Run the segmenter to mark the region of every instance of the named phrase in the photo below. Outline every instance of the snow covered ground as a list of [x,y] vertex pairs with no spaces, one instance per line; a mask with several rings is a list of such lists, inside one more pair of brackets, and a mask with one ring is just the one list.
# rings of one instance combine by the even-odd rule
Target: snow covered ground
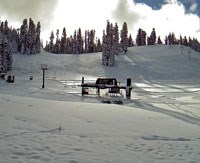
[[[200,72],[200,54],[187,47],[183,47],[183,53],[180,46],[169,46],[161,45],[159,46],[135,47],[129,49],[127,55],[122,55],[116,56],[116,65],[113,67],[104,67],[101,63],[101,53],[74,55],[61,55],[51,54],[44,52],[38,55],[26,56],[18,54],[14,55],[13,71],[9,74],[15,75],[15,84],[10,84],[0,79],[0,163],[22,162],[27,163],[39,162],[64,163],[130,163],[134,162],[141,163],[170,163],[174,162],[183,163],[199,163],[200,155]],[[132,91],[132,96],[130,100],[125,99],[123,90],[121,96],[108,96],[106,92],[102,91],[100,97],[94,95],[82,97],[79,85],[82,77],[88,80],[96,80],[97,77],[116,77],[121,84],[126,84],[126,78],[132,78],[132,84],[134,88]],[[48,68],[45,81],[45,88],[41,89],[42,83],[42,75],[41,64],[47,64]],[[108,104],[100,103],[105,99],[115,100],[119,99],[123,101],[124,105]],[[33,76],[33,80],[29,80],[30,76]],[[91,94],[96,90],[90,90]],[[189,61],[189,51],[191,52]]]

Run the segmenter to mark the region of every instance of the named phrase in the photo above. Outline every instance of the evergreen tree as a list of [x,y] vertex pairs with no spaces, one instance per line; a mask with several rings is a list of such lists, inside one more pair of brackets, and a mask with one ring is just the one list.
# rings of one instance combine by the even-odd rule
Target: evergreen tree
[[89,31],[87,29],[85,32],[85,51],[84,49],[85,53],[87,53],[89,52]]
[[53,46],[54,48],[54,35],[53,30],[51,33],[49,47],[49,52],[53,53],[54,51]]
[[168,43],[168,38],[169,37],[165,36],[165,45],[169,44]]
[[23,21],[23,25],[21,26],[20,33],[20,52],[21,54],[25,54],[26,52],[27,40],[28,26],[27,19],[24,19]]
[[5,72],[10,71],[11,71],[12,67],[12,60],[13,62],[12,57],[12,53],[8,38],[6,37],[8,36],[4,36],[3,47],[3,55],[5,58],[5,62],[4,60],[5,64]]
[[134,46],[134,43],[131,35],[130,33],[128,40],[128,47],[130,47]]
[[106,51],[106,35],[105,30],[103,30],[103,34],[102,41],[103,39],[102,44],[102,64],[106,66],[107,64],[108,57],[109,57]]
[[98,39],[97,42],[97,52],[101,52],[102,50],[102,45],[100,39]]
[[148,37],[147,41],[148,43],[146,44],[151,45],[155,45],[156,43],[156,34],[155,29],[154,27],[151,33],[150,37]]
[[3,62],[2,63],[3,67],[2,72],[6,73],[7,71],[7,62],[8,48],[7,50],[8,46],[8,42],[7,38],[3,33],[2,45],[3,49],[2,54],[2,60]]
[[10,40],[11,48],[13,53],[17,53],[18,52],[19,42],[19,37],[16,29],[13,29],[11,32],[11,36]]
[[35,25],[31,18],[29,20],[29,25],[27,37],[26,52],[28,54],[35,54],[36,52],[35,44],[36,40],[36,32]]
[[122,27],[121,34],[121,43],[120,41],[121,45],[121,48],[124,53],[126,53],[128,49],[128,29],[127,24],[128,23],[124,22]]
[[158,36],[157,44],[162,44],[162,42],[160,38],[160,36]]
[[114,64],[115,55],[114,52],[115,52],[114,47],[113,30],[113,26],[108,20],[107,23],[106,31],[107,32],[103,31],[103,38],[102,53],[102,59],[103,65],[109,66],[113,66]]
[[9,39],[10,39],[10,30],[8,26],[8,21],[6,20],[4,24],[3,30],[3,34],[8,37],[6,38]]
[[183,43],[184,46],[188,46],[188,41],[186,36],[184,36]]
[[64,26],[63,30],[60,44],[60,52],[61,54],[65,54],[66,52],[66,46],[67,38],[66,29]]
[[0,31],[0,72],[2,72],[6,73],[6,72],[11,70],[12,68],[12,53],[11,48],[9,44],[9,40],[8,40],[7,36]]
[[190,47],[192,47],[192,43],[194,41],[194,37],[192,42],[192,39],[190,37],[189,36],[189,40],[188,45]]
[[173,45],[177,44],[177,40],[174,33],[172,33],[171,36],[171,44]]
[[0,30],[2,33],[3,35],[4,26],[4,22],[2,21],[0,26]]
[[83,41],[82,37],[81,28],[78,29],[77,38],[77,52],[78,54],[83,53]]
[[40,22],[37,23],[36,32],[36,53],[40,53],[41,51],[41,45],[40,36],[41,30],[41,26]]
[[44,50],[48,51],[49,53],[50,50],[48,41],[46,41],[46,44]]
[[89,34],[89,38],[88,36],[89,40],[88,44],[89,44],[88,46],[89,50],[88,48],[89,51],[87,52],[92,53],[95,51],[95,30],[90,30]]
[[72,53],[74,54],[77,54],[77,33],[75,29],[73,39],[72,49]]
[[142,37],[141,39],[142,35],[142,29],[140,28],[139,27],[136,39],[136,42],[137,46],[141,46],[142,44],[141,43]]
[[108,66],[113,66],[114,65],[115,51],[116,51],[115,48],[116,48],[114,42],[114,28],[112,23],[111,23],[109,31],[109,36],[108,34],[109,37],[108,38],[110,46],[109,44],[110,48],[109,52],[110,50],[110,53],[108,62]]
[[144,31],[140,28],[139,27],[138,33],[136,38],[136,42],[137,46],[142,46],[146,45],[146,32]]
[[73,36],[72,35],[68,38],[68,42],[67,44],[68,46],[67,45],[68,53],[71,54],[73,53]]
[[114,34],[113,38],[114,36],[113,40],[114,38],[114,54],[118,55],[120,53],[120,49],[119,38],[119,34],[118,25],[119,24],[115,23],[114,32],[113,30]]
[[169,45],[172,45],[172,35],[173,34],[169,33],[168,38]]
[[181,35],[180,34],[180,39],[179,44],[182,45],[183,45],[183,39]]

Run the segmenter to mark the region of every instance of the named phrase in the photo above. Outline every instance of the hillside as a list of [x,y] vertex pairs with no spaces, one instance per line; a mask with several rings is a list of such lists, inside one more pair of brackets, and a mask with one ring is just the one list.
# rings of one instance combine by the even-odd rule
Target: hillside
[[[171,46],[161,45],[159,46],[154,46],[134,47],[129,49],[127,55],[120,55],[116,56],[116,61],[115,66],[111,67],[103,66],[101,60],[101,53],[95,53],[76,55],[60,55],[43,52],[38,55],[31,55],[31,56],[16,54],[14,56],[13,70],[12,72],[15,76],[16,80],[14,85],[5,84],[8,86],[1,85],[1,91],[10,94],[55,100],[74,101],[83,101],[80,97],[81,88],[77,86],[81,81],[82,76],[87,80],[95,80],[99,77],[115,77],[122,84],[126,84],[126,78],[131,78],[134,88],[132,91],[132,101],[125,100],[124,102],[131,106],[136,106],[140,104],[144,108],[152,110],[152,106],[144,106],[150,103],[155,105],[154,111],[161,111],[157,108],[169,108],[181,112],[195,105],[195,108],[199,105],[199,93],[200,89],[199,85],[200,79],[200,54],[187,47],[183,47],[183,53],[180,46]],[[42,81],[42,75],[41,64],[48,64],[48,70],[46,73],[45,89],[41,89]],[[88,102],[98,102],[102,99],[91,96],[85,99]],[[176,105],[180,105],[180,101],[184,109],[177,109]],[[33,76],[33,81],[29,80],[29,76]],[[162,104],[167,102],[166,106],[160,105],[160,101]],[[175,107],[168,107],[169,104],[175,105]],[[193,109],[192,114],[199,111]],[[189,61],[188,50],[191,52]],[[104,98],[105,94],[101,97]],[[110,98],[107,95],[106,98]]]
[[[28,56],[19,54],[14,55],[13,71],[9,73],[15,75],[15,84],[10,84],[0,79],[0,139],[1,143],[0,152],[0,163],[29,162],[87,163],[112,162],[120,163],[124,162],[129,163],[135,162],[142,163],[165,163],[174,162],[179,163],[198,162],[200,155],[198,150],[200,147],[200,129],[200,88],[199,84],[200,80],[200,54],[187,47],[183,47],[183,54],[180,46],[169,46],[161,45],[157,46],[134,47],[129,49],[127,55],[122,55],[116,56],[116,63],[114,67],[104,67],[101,63],[101,53],[74,55],[59,55],[42,52],[41,54]],[[122,84],[126,84],[126,78],[132,78],[132,84],[134,87],[130,101],[122,96],[109,96],[103,91],[100,97],[94,95],[81,97],[81,89],[78,85],[83,76],[88,80],[96,80],[97,77],[116,77]],[[41,90],[42,82],[42,75],[41,64],[48,64],[48,70],[46,73],[45,88]],[[119,99],[123,101],[125,105],[106,104],[100,103],[104,99],[108,99],[112,100]],[[191,52],[189,61],[188,50]],[[29,80],[30,76],[33,76],[33,80]]]
[[[56,73],[64,75],[66,79],[75,79],[75,76],[79,77],[86,76],[92,76],[96,78],[98,76],[113,76],[121,80],[127,77],[131,77],[132,79],[137,81],[148,80],[173,80],[174,82],[178,80],[187,80],[192,78],[199,79],[200,74],[199,70],[200,58],[200,54],[187,47],[183,47],[183,54],[181,54],[181,46],[171,46],[162,45],[158,46],[145,46],[129,48],[127,55],[122,55],[116,56],[116,63],[114,67],[108,67],[102,66],[101,57],[101,53],[96,53],[73,55],[63,55],[52,54],[44,52],[38,55],[33,55],[29,56],[17,54],[14,55],[13,74],[37,74],[41,72],[40,68],[40,64],[47,64],[49,69],[48,73],[53,77]],[[191,61],[189,61],[188,56],[188,51],[191,51]],[[73,73],[73,77],[69,76]]]

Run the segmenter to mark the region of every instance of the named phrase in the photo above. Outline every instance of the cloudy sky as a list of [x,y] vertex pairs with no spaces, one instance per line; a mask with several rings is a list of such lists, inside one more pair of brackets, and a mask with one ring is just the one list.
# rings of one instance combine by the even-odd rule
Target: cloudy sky
[[61,29],[66,26],[67,34],[69,35],[73,34],[74,30],[80,27],[84,30],[87,29],[96,29],[96,35],[101,38],[103,29],[105,29],[107,20],[109,20],[113,23],[117,22],[120,28],[125,20],[128,24],[129,31],[135,39],[138,28],[141,28],[147,32],[149,36],[152,28],[156,28],[157,35],[160,35],[162,39],[170,32],[174,32],[178,38],[180,34],[197,38],[200,40],[200,7],[199,0],[16,0],[0,0],[0,15],[2,20],[8,19],[10,25],[19,26],[24,18],[31,18],[35,21],[41,21],[42,27],[42,36],[46,42],[49,37],[51,30]]

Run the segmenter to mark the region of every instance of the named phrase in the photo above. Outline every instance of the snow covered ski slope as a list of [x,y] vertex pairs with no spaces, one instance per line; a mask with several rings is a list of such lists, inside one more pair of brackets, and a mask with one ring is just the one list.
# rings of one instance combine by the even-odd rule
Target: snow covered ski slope
[[[187,47],[183,47],[183,54],[180,46],[169,46],[162,45],[156,46],[135,47],[130,48],[126,55],[120,55],[116,56],[116,63],[114,67],[104,67],[101,63],[101,53],[74,55],[59,55],[42,52],[41,54],[29,56],[17,54],[14,55],[13,71],[9,73],[15,75],[15,84],[10,84],[0,79],[0,163],[29,162],[87,163],[111,162],[120,163],[124,162],[129,163],[135,162],[140,163],[170,163],[174,162],[179,163],[198,162],[200,158],[200,85],[200,54]],[[83,76],[87,80],[96,80],[97,77],[116,77],[122,84],[126,84],[126,79],[131,78],[133,87],[131,100],[127,100],[122,96],[108,96],[106,92],[102,92],[101,97],[94,95],[81,97],[81,89],[78,84]],[[48,64],[48,69],[45,81],[45,88],[41,90],[42,82],[42,75],[41,64]],[[115,100],[122,100],[124,105],[108,104],[100,103],[104,99]],[[33,80],[29,80],[30,76],[33,76]],[[191,55],[189,61],[189,50]]]

